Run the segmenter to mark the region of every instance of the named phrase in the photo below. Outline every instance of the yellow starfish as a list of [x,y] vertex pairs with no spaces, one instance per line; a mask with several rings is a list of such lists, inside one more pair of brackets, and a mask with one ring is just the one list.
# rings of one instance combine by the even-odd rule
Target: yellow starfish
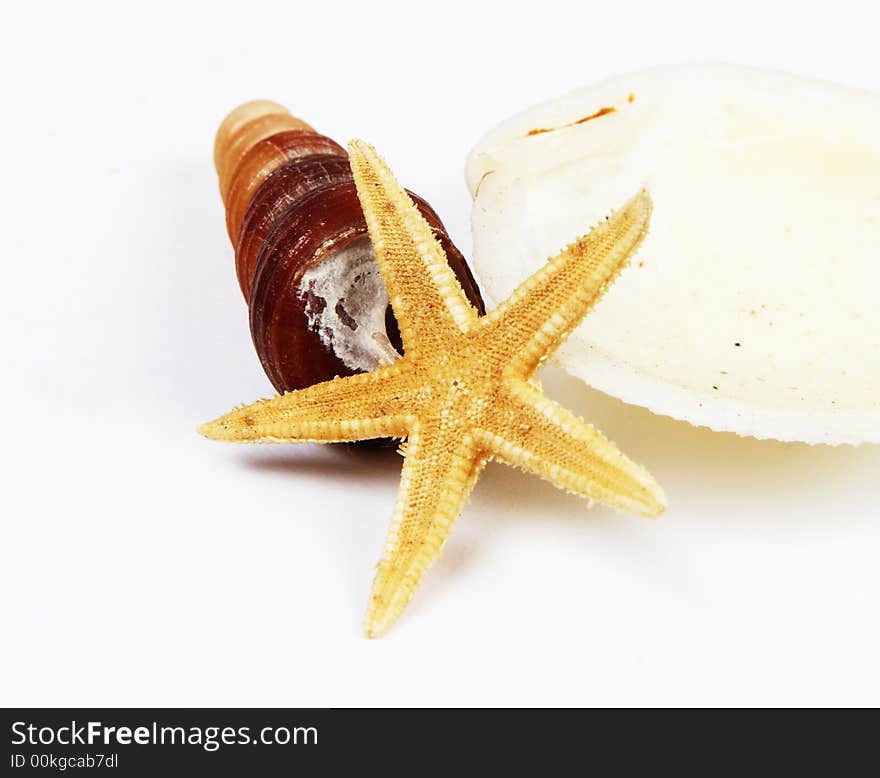
[[369,373],[336,379],[237,409],[198,429],[210,439],[245,442],[341,442],[383,437],[406,438],[399,494],[385,550],[379,563],[366,620],[366,634],[372,638],[384,632],[404,610],[421,578],[438,557],[453,524],[485,464],[492,458],[540,476],[561,488],[612,507],[654,517],[664,510],[664,495],[653,479],[591,426],[545,396],[531,378],[600,297],[644,237],[651,212],[651,200],[644,190],[599,226],[554,257],[491,313],[480,318],[465,297],[430,227],[372,147],[358,140],[349,144],[350,161],[377,260],[400,330],[406,354],[397,362]]

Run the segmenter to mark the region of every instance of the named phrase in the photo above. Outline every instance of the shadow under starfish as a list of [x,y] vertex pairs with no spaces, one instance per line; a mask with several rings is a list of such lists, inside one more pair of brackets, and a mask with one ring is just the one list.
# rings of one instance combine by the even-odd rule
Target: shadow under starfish
[[421,578],[437,558],[484,465],[492,458],[542,477],[563,489],[602,504],[647,516],[661,514],[666,501],[660,488],[645,470],[628,459],[596,429],[544,395],[532,377],[601,296],[645,237],[651,212],[651,199],[643,190],[616,213],[554,257],[490,314],[480,317],[466,299],[429,225],[371,146],[355,140],[349,146],[351,164],[377,261],[401,332],[406,356],[371,373],[336,379],[235,410],[198,428],[208,438],[240,442],[341,442],[383,437],[405,438],[400,489],[384,553],[379,562],[365,627],[369,637],[381,635],[404,610]]

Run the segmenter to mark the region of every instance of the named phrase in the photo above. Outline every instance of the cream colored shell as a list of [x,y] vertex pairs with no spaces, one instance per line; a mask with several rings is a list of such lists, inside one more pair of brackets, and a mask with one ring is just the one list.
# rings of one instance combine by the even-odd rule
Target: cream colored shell
[[529,109],[487,134],[468,157],[467,174],[473,202],[474,266],[490,299],[501,300],[551,256],[646,184],[655,202],[651,231],[635,260],[557,355],[562,366],[591,385],[631,403],[695,424],[762,438],[823,443],[880,442],[880,96],[780,73],[730,66],[685,66],[660,68],[616,78]]

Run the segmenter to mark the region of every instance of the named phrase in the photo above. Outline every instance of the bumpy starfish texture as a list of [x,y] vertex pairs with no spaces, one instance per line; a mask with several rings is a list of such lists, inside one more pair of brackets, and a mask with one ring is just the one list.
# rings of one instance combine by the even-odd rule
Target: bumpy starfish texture
[[554,257],[490,314],[480,317],[467,301],[429,225],[371,146],[355,140],[349,146],[351,165],[378,264],[399,326],[406,354],[399,361],[370,373],[336,379],[234,410],[199,429],[208,438],[241,442],[341,442],[383,437],[406,438],[400,488],[386,547],[377,567],[365,628],[370,637],[381,635],[405,609],[418,583],[439,554],[484,465],[492,458],[542,477],[565,490],[612,507],[654,517],[665,509],[662,490],[645,470],[632,462],[590,425],[545,396],[531,378],[601,296],[646,234],[652,204],[644,190],[608,219]]

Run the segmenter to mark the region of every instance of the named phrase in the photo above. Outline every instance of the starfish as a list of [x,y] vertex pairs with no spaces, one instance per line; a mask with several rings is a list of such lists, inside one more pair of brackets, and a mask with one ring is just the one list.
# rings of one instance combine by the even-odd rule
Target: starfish
[[431,229],[375,150],[359,140],[349,143],[350,162],[377,261],[399,326],[405,352],[400,360],[369,373],[335,379],[239,408],[198,428],[207,438],[239,442],[342,442],[384,437],[405,439],[400,487],[386,546],[378,564],[366,620],[366,634],[372,638],[386,631],[408,604],[417,585],[438,556],[482,469],[492,459],[543,477],[560,488],[605,505],[650,517],[662,513],[665,503],[663,492],[646,470],[631,461],[593,427],[543,394],[533,376],[607,289],[647,233],[652,200],[644,190],[590,232],[561,251],[488,315],[480,317],[465,297]]

